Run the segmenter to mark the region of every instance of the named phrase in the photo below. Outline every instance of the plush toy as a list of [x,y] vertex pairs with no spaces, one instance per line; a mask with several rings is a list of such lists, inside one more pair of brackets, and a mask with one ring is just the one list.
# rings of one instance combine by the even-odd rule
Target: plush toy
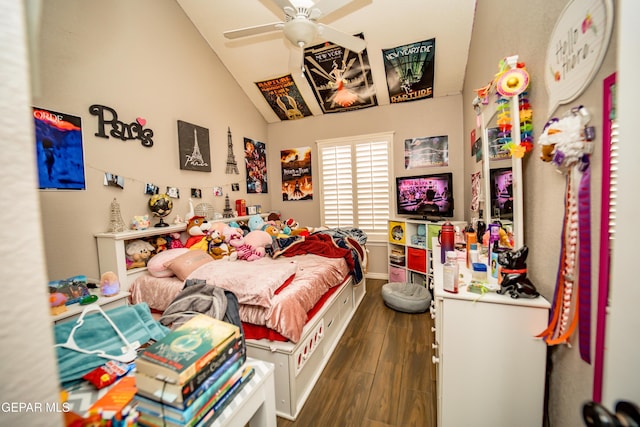
[[212,226],[206,221],[205,217],[201,216],[193,216],[188,220],[187,227],[187,232],[190,236],[185,243],[184,246],[190,249],[194,244],[199,243],[206,238],[207,232]]
[[248,221],[248,226],[251,232],[252,231],[257,230],[261,230],[264,225],[265,222],[261,215],[256,214],[251,216]]
[[255,230],[248,233],[244,238],[244,242],[250,247],[254,250],[260,253],[266,254],[266,249],[272,246],[273,242],[273,239],[271,235],[265,231],[261,230]]
[[240,229],[232,227],[228,228],[232,230],[225,230],[225,241],[234,248],[237,255],[237,259],[240,260],[253,261],[264,257],[266,252],[263,246],[254,248],[246,243],[244,235]]
[[140,239],[136,239],[131,241],[126,244],[125,250],[127,261],[127,269],[139,268],[140,267],[145,267],[148,260],[151,256],[155,248],[150,243]]
[[162,236],[157,236],[154,243],[155,250],[156,254],[161,252],[167,249],[168,248],[167,246],[168,242],[166,238]]
[[206,240],[208,243],[207,252],[216,260],[222,259],[231,261],[235,261],[238,255],[234,247],[228,244],[224,241],[224,237],[216,230],[214,230],[207,235]]
[[169,234],[170,239],[169,246],[170,249],[183,248],[185,247],[181,240],[181,236],[179,232],[176,232]]
[[131,229],[138,230],[144,230],[150,227],[150,221],[148,215],[142,215],[140,216],[134,216],[132,220],[131,227]]

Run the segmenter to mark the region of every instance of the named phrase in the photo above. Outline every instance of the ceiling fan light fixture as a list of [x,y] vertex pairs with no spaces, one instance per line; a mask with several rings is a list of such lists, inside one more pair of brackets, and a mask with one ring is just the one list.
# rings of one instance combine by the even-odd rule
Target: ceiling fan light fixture
[[297,46],[304,47],[309,45],[317,36],[317,29],[316,24],[310,21],[296,18],[285,23],[283,30],[285,37],[292,43]]

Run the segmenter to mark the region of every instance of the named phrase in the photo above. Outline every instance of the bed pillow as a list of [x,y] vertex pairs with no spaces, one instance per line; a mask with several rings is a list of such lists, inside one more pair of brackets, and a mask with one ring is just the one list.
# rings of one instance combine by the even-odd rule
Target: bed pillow
[[193,250],[190,250],[167,262],[164,265],[174,273],[179,279],[184,281],[194,270],[206,263],[214,261],[214,260],[207,252],[197,249]]
[[189,248],[176,248],[172,249],[168,249],[159,253],[151,258],[147,264],[147,269],[150,275],[161,278],[162,277],[169,277],[174,276],[173,271],[166,267],[164,264],[189,251]]

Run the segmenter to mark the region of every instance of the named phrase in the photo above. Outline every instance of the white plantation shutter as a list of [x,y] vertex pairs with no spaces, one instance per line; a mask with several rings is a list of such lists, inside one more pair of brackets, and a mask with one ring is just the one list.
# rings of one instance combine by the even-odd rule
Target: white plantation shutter
[[387,222],[389,217],[390,195],[390,176],[392,133],[366,135],[361,137],[330,140],[318,142],[320,170],[320,192],[322,211],[322,223],[328,227],[357,227],[366,232],[371,240],[386,240]]
[[352,165],[351,150],[350,146],[334,146],[332,147],[323,147],[320,151],[321,160],[322,182],[322,190],[323,197],[321,203],[323,203],[324,213],[323,224],[329,227],[354,227],[354,210],[352,176]]

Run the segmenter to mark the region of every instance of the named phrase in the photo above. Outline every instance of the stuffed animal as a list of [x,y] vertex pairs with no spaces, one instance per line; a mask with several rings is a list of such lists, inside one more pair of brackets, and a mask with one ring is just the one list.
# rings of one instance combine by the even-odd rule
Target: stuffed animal
[[190,249],[194,244],[199,243],[206,238],[207,232],[211,228],[211,224],[209,224],[203,216],[193,216],[188,220],[187,227],[187,232],[190,236],[185,243],[184,246]]
[[261,215],[256,214],[251,216],[248,221],[248,226],[251,232],[252,231],[257,230],[261,230],[264,225],[265,222]]
[[262,230],[255,230],[248,233],[244,238],[244,242],[255,251],[260,254],[261,252],[263,257],[266,253],[266,249],[271,247],[273,243],[273,239],[271,235],[267,232]]
[[148,228],[149,228],[150,224],[149,216],[145,214],[146,215],[135,216],[133,217],[131,225],[131,229],[138,230],[144,230]]
[[244,235],[240,229],[235,229],[232,227],[228,227],[233,230],[226,230],[225,237],[225,241],[234,248],[237,255],[237,260],[253,261],[264,257],[266,252],[264,247],[260,247],[254,248],[246,243]]
[[174,232],[169,235],[170,239],[169,246],[170,249],[183,248],[185,247],[181,240],[181,236],[179,232]]
[[222,259],[231,261],[235,261],[238,256],[234,247],[228,244],[224,241],[224,237],[216,230],[214,230],[207,235],[206,240],[208,243],[207,252],[216,260]]
[[156,254],[161,252],[167,249],[168,248],[167,246],[168,242],[166,238],[162,236],[157,236],[154,243],[155,250]]
[[127,261],[127,269],[145,267],[155,248],[150,243],[140,239],[136,239],[128,242],[126,245],[125,250]]

